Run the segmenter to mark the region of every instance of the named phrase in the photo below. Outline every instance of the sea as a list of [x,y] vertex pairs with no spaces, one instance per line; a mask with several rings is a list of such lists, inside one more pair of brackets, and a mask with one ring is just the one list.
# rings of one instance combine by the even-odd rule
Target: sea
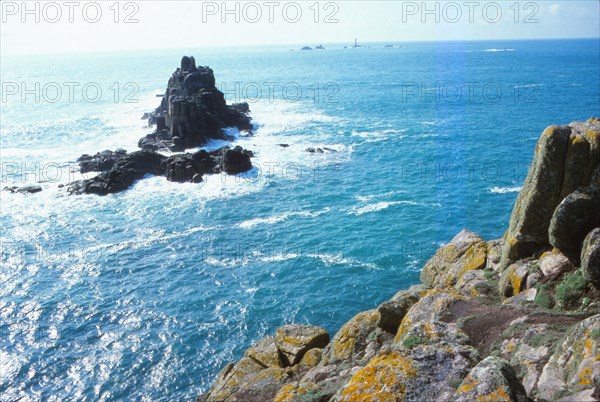
[[[300,46],[206,48],[54,55],[6,56],[1,58],[1,187],[40,185],[43,191],[31,195],[1,191],[0,346],[0,401],[97,401],[120,400],[160,401],[191,400],[207,390],[220,369],[239,358],[248,346],[289,323],[320,325],[332,335],[358,312],[374,308],[400,290],[418,283],[422,265],[464,227],[490,240],[502,237],[541,132],[550,124],[566,124],[600,115],[600,40],[578,40],[370,43],[356,49],[328,43],[323,50],[300,51]],[[210,65],[228,102],[249,102],[254,128],[251,134],[228,129],[235,142],[211,141],[208,150],[234,144],[254,151],[253,170],[237,176],[213,175],[200,184],[167,182],[164,177],[146,177],[121,194],[69,196],[64,185],[82,178],[75,160],[81,155],[120,148],[135,152],[139,138],[152,131],[141,115],[157,107],[168,80],[184,55],[194,56],[198,65]]]

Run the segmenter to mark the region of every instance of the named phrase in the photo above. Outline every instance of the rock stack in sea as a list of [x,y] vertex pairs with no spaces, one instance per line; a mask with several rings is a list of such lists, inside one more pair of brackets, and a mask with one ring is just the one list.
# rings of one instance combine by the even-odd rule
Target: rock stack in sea
[[[144,118],[149,119],[149,126],[156,125],[155,131],[140,139],[138,145],[143,150],[129,153],[122,149],[102,151],[94,155],[82,155],[78,160],[80,173],[102,172],[93,178],[74,182],[68,185],[69,194],[93,194],[104,195],[126,190],[137,180],[141,179],[146,175],[165,176],[169,181],[198,183],[203,181],[203,175],[220,173],[237,174],[252,169],[251,157],[254,153],[239,146],[232,148],[226,146],[211,152],[202,150],[192,153],[180,153],[187,149],[202,146],[212,139],[229,140],[235,139],[226,135],[225,129],[234,127],[240,130],[249,130],[251,126],[250,111],[247,103],[227,105],[223,93],[216,88],[213,71],[208,67],[197,67],[193,57],[184,56],[181,61],[181,66],[173,73],[160,105],[154,112],[145,114]],[[156,151],[177,152],[169,157]]]
[[538,143],[530,170],[515,204],[508,230],[503,239],[486,241],[476,234],[463,229],[422,267],[421,284],[401,291],[375,309],[357,314],[332,337],[319,326],[287,325],[250,347],[240,360],[224,367],[211,388],[199,401],[281,402],[298,401],[592,401],[600,399],[600,119],[592,118],[586,122],[550,127],[544,131]]
[[250,130],[252,126],[248,117],[249,107],[247,103],[238,103],[231,105],[227,105],[223,93],[216,88],[213,70],[208,67],[197,67],[194,57],[184,56],[181,61],[181,66],[171,76],[159,107],[155,111],[144,116],[148,119],[150,125],[156,124],[156,131],[139,140],[138,146],[145,150],[153,150],[166,149],[177,151],[201,146],[212,139],[230,140],[222,129],[229,127],[235,127],[240,130]]

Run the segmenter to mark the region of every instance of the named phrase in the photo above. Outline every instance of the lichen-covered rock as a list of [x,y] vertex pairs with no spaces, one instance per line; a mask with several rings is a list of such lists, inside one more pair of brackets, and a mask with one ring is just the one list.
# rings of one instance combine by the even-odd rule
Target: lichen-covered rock
[[302,359],[307,351],[314,348],[324,348],[328,344],[330,339],[327,331],[320,327],[316,326],[301,325],[297,324],[283,326],[276,331],[275,340],[275,344],[280,353],[281,360],[285,367],[298,364]]
[[584,241],[581,254],[581,265],[584,278],[589,281],[596,284],[600,284],[600,228],[596,228],[587,235]]
[[421,281],[425,284],[434,287],[453,287],[461,278],[468,271],[481,269],[485,267],[487,254],[487,245],[480,236],[467,230],[463,230],[452,239],[450,243],[439,249],[436,253],[426,264],[423,268],[421,275]]
[[245,352],[244,356],[252,359],[265,368],[272,367],[276,367],[283,368],[283,365],[280,359],[278,350],[275,344],[275,340],[272,336],[267,336],[256,343]]
[[482,270],[471,270],[466,272],[462,275],[454,286],[455,289],[462,294],[473,296],[488,295],[494,293],[497,286],[494,281],[487,277],[487,273]]
[[581,250],[582,244],[585,237],[593,228],[600,226],[600,186],[591,186],[580,187],[574,192],[567,196],[554,211],[549,229],[550,243],[555,247],[562,250],[572,250],[578,252]]
[[307,402],[320,401],[319,388],[317,384],[309,382],[310,383],[294,384],[288,384],[282,387],[274,398],[274,402]]
[[537,398],[537,383],[543,368],[551,356],[556,340],[563,335],[549,324],[531,324],[524,322],[516,325],[524,328],[523,333],[508,338],[503,341],[500,347],[501,357],[507,360],[515,370],[527,393],[532,398]]
[[512,212],[508,231],[506,233],[501,265],[505,267],[509,265],[510,261],[529,256],[541,245],[548,245],[548,230],[553,213],[560,200],[567,151],[572,129],[567,126],[550,126],[543,133],[537,144],[533,160]]
[[585,122],[573,122],[569,124],[572,128],[584,137],[590,145],[590,151],[588,160],[588,164],[582,184],[586,184],[590,182],[594,170],[600,163],[600,119],[592,117]]
[[358,371],[350,380],[335,399],[335,401],[340,402],[345,401],[349,402],[366,401],[390,401],[405,400],[407,395],[407,385],[411,379],[417,376],[417,370],[412,361],[404,355],[394,352],[390,352],[372,359],[366,366]]
[[585,136],[573,130],[570,137],[565,162],[565,168],[560,198],[562,199],[577,189],[584,182],[587,171],[590,153],[590,145]]
[[511,265],[500,274],[499,289],[501,295],[507,298],[517,295],[525,289],[527,278],[529,274],[529,263],[522,261],[520,261]]
[[300,362],[299,365],[309,367],[314,367],[319,364],[322,358],[323,353],[323,349],[319,348],[314,348],[306,352],[304,356]]
[[541,399],[554,400],[567,395],[578,393],[584,390],[595,388],[600,384],[600,315],[595,315],[575,325],[559,345],[544,368],[538,382],[538,394]]
[[401,342],[405,333],[410,329],[413,324],[422,321],[432,322],[435,321],[441,321],[441,316],[456,302],[465,298],[465,297],[452,290],[433,289],[429,291],[408,311],[399,327],[394,340],[395,344]]
[[407,291],[400,291],[389,300],[381,304],[378,309],[380,316],[378,323],[378,327],[395,334],[402,320],[412,305],[418,301],[421,293],[425,290],[422,286],[418,287],[413,286]]
[[521,307],[534,302],[538,292],[537,288],[531,288],[517,294],[502,301],[502,304],[510,306]]
[[400,337],[394,340],[394,345],[403,348],[411,349],[418,345],[438,343],[443,341],[454,344],[466,345],[470,339],[464,332],[457,328],[456,324],[450,324],[438,321],[421,321],[412,324],[410,328]]
[[490,269],[494,271],[499,271],[500,267],[501,260],[502,254],[502,249],[504,245],[504,241],[501,239],[496,240],[487,241],[487,252],[486,269]]
[[206,400],[212,402],[230,401],[231,396],[236,393],[239,389],[251,380],[265,368],[249,357],[245,357],[234,364],[229,364],[220,372],[206,397]]
[[475,366],[464,380],[454,395],[453,401],[458,402],[487,401],[502,402],[500,401],[513,402],[530,402],[523,386],[519,381],[513,368],[506,360],[491,356],[483,360]]
[[291,379],[289,375],[284,369],[272,367],[262,371],[247,382],[233,395],[227,398],[227,402],[261,402],[273,400],[277,393],[285,384],[289,383]]
[[[366,357],[369,358],[368,353],[375,354],[381,346],[381,340],[377,339],[385,336],[384,332],[377,326],[380,319],[380,313],[376,310],[370,310],[358,314],[345,324],[342,327],[333,338],[331,343],[326,350],[323,360],[323,364],[330,364],[342,361],[349,361],[355,364],[360,360]],[[391,339],[391,335],[387,335],[387,339]]]

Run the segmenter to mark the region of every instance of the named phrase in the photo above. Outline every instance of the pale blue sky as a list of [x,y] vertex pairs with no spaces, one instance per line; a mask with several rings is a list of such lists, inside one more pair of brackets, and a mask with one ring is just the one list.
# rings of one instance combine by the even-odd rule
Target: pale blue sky
[[[347,43],[358,37],[361,42],[382,41],[396,42],[412,41],[564,38],[599,37],[599,0],[577,1],[528,1],[426,2],[430,14],[423,14],[423,1],[323,1],[293,2],[285,1],[227,2],[228,15],[222,2],[180,1],[148,1],[120,2],[118,15],[112,1],[82,2],[70,9],[62,2],[28,2],[29,14],[23,10],[21,1],[2,1],[1,50],[4,55],[15,53],[37,54],[42,53],[167,48],[277,44],[290,44]],[[127,16],[138,22],[123,23]]]

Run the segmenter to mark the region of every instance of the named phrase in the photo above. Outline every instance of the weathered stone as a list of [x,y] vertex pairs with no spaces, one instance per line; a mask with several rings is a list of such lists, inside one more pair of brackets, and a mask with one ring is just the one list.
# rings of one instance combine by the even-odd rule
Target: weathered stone
[[265,368],[252,359],[245,357],[236,363],[227,365],[219,374],[206,397],[207,400],[213,402],[229,402],[232,395],[262,371]]
[[566,256],[558,250],[555,249],[549,252],[543,253],[538,262],[538,265],[544,276],[549,277],[556,277],[563,273],[575,270],[576,268]]
[[529,273],[528,263],[520,261],[511,265],[500,274],[499,289],[500,294],[507,298],[514,296],[525,290],[527,278]]
[[590,145],[586,138],[575,130],[573,130],[569,140],[565,163],[565,167],[561,193],[560,198],[562,199],[577,189],[584,182],[587,171],[590,153]]
[[600,382],[600,315],[595,315],[575,325],[559,345],[544,368],[538,382],[538,394],[541,399],[554,400],[569,394],[574,394],[589,389],[595,388]]
[[378,323],[378,327],[395,334],[402,320],[412,305],[418,301],[420,296],[418,291],[407,290],[409,291],[401,291],[394,295],[392,299],[381,304],[378,308],[380,316]]
[[580,251],[585,236],[594,228],[600,226],[600,187],[592,186],[581,187],[566,197],[555,210],[552,219],[549,230],[550,242],[554,247],[563,250],[571,250],[576,252]]
[[504,241],[500,239],[498,240],[487,241],[487,251],[486,269],[490,269],[494,271],[499,271],[500,267],[502,253],[502,249],[504,245]]
[[596,118],[591,118],[584,122],[573,122],[569,124],[572,127],[586,139],[590,146],[588,164],[582,184],[588,184],[591,180],[592,175],[597,166],[600,164],[600,119]]
[[484,268],[486,264],[487,248],[486,244],[480,236],[466,230],[463,230],[452,239],[450,243],[439,249],[436,253],[426,264],[423,268],[421,275],[421,280],[424,284],[435,287],[451,287],[455,285],[466,272]]
[[298,364],[302,359],[307,351],[314,348],[324,348],[328,344],[330,339],[328,333],[322,327],[294,324],[281,327],[276,332],[275,339],[275,343],[280,353],[281,359],[284,366],[292,366]]
[[263,402],[273,400],[279,390],[285,385],[291,381],[290,377],[284,369],[272,367],[262,371],[245,384],[233,395],[228,398],[227,402]]
[[[342,361],[357,361],[363,358],[369,342],[376,342],[378,326],[377,325],[380,318],[380,313],[376,310],[370,310],[358,314],[345,324],[342,327],[334,336],[330,345],[326,350],[323,360],[324,365]],[[369,339],[371,334],[375,335]]]
[[387,353],[373,359],[363,368],[356,373],[335,399],[336,402],[349,401],[347,402],[374,400],[387,401],[406,400],[407,392],[406,385],[413,377],[417,376],[417,370],[410,359],[398,353]]
[[502,304],[507,305],[518,307],[524,304],[530,303],[534,302],[538,292],[538,290],[534,288],[530,288],[521,292],[516,295],[503,300]]
[[581,265],[584,278],[589,281],[597,284],[600,283],[600,228],[596,228],[587,235],[584,241],[581,254]]
[[456,324],[450,324],[438,321],[420,321],[413,324],[401,337],[394,340],[394,346],[411,349],[415,346],[422,344],[430,344],[444,341],[448,343],[466,345],[469,340],[466,334],[457,327]]
[[395,344],[401,342],[405,333],[410,329],[413,324],[422,321],[441,321],[441,316],[455,303],[465,297],[451,290],[432,289],[425,294],[408,312],[403,319],[399,327],[394,340]]
[[299,364],[302,365],[309,367],[313,367],[317,366],[320,362],[322,358],[323,353],[323,349],[319,348],[314,348],[307,351]]
[[244,356],[252,359],[265,368],[272,367],[278,367],[283,368],[279,355],[279,352],[275,344],[275,339],[269,336],[260,340],[251,347],[245,351]]
[[521,319],[511,323],[511,328],[507,331],[510,335],[503,341],[500,347],[501,357],[509,361],[517,373],[518,378],[522,383],[529,397],[535,400],[539,399],[537,393],[537,386],[538,380],[542,372],[543,366],[547,363],[555,348],[557,340],[561,339],[564,335],[564,330],[558,328],[553,324],[536,324],[530,322],[531,318],[526,316]]
[[540,246],[548,244],[548,230],[553,213],[560,200],[567,150],[572,130],[569,126],[550,126],[545,130],[537,144],[534,158],[522,188],[518,196],[511,215],[509,228],[506,234],[501,266],[507,267],[511,260],[529,256]]
[[519,381],[513,368],[507,361],[499,358],[489,356],[475,366],[464,380],[456,392],[452,400],[456,402],[489,401],[526,402],[530,401],[523,386]]

